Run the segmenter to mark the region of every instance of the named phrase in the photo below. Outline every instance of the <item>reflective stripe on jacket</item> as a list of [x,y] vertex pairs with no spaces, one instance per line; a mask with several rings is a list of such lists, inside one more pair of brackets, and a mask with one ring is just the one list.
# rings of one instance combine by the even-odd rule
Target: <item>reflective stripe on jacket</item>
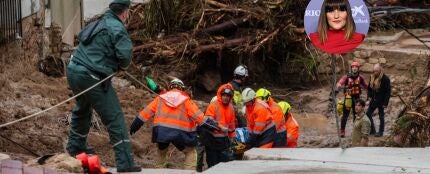
[[247,119],[248,123],[247,127],[251,136],[252,136],[256,137],[250,139],[255,139],[256,142],[250,142],[253,144],[260,144],[260,145],[268,143],[272,141],[276,136],[276,132],[275,125],[272,121],[272,114],[268,105],[264,102],[258,99],[255,99],[254,104],[251,106],[247,106]]
[[221,93],[225,88],[229,88],[233,90],[232,86],[230,84],[226,84],[219,87],[219,88],[217,92],[217,100],[214,101],[210,103],[206,111],[205,115],[208,116],[212,117],[214,121],[218,122],[219,127],[223,130],[216,131],[218,130],[213,131],[212,134],[215,137],[224,137],[229,136],[227,137],[231,138],[235,137],[235,114],[231,99],[228,105],[226,105],[222,104],[222,98]]
[[297,147],[298,143],[299,131],[299,126],[297,122],[294,118],[293,114],[289,113],[289,114],[288,118],[286,122],[287,132],[287,147]]
[[153,124],[154,129],[157,127],[171,128],[169,132],[159,131],[155,134],[153,132],[153,141],[157,141],[162,139],[164,141],[171,140],[175,140],[179,141],[177,138],[191,136],[189,135],[180,135],[191,133],[195,136],[196,126],[198,124],[202,124],[205,120],[204,114],[199,109],[195,103],[189,98],[187,94],[177,89],[173,89],[157,97],[144,109],[140,113],[141,118],[146,122],[147,121],[154,117]]
[[278,133],[282,133],[286,131],[285,118],[281,107],[271,98],[269,98],[268,105],[270,108],[271,112],[273,116],[273,123],[275,123],[276,127],[276,132]]

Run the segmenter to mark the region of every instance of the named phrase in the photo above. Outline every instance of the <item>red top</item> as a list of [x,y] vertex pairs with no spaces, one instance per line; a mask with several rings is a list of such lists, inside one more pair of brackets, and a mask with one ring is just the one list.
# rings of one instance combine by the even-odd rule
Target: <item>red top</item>
[[349,40],[345,40],[344,35],[345,37],[345,31],[343,30],[329,30],[327,36],[328,34],[328,37],[325,43],[321,44],[319,40],[319,34],[316,32],[309,35],[311,42],[318,48],[329,53],[335,54],[339,54],[348,52],[352,50],[357,47],[361,44],[365,36],[365,35],[358,33],[354,33],[353,37]]

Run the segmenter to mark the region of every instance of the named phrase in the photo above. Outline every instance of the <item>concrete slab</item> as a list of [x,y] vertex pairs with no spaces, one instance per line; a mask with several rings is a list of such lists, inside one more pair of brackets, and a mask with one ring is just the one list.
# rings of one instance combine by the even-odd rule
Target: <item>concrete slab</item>
[[0,153],[0,162],[1,160],[10,159],[10,156],[5,154]]
[[[149,174],[147,173],[154,174],[195,174],[196,172],[197,171],[189,170],[171,169],[154,169],[142,168],[142,171],[140,172],[122,173],[123,174]],[[109,170],[113,173],[117,173],[116,170],[117,169],[111,169]]]
[[388,173],[430,173],[430,169],[403,168],[397,167],[383,166],[373,165],[351,164],[346,163],[326,162],[311,161],[301,160],[283,160],[279,161],[275,160],[252,160],[250,161],[234,161],[226,163],[221,163],[203,172],[205,174],[235,173],[236,174],[285,174],[295,173],[299,174],[308,173],[333,174],[338,174],[359,173],[366,174],[373,173],[377,174]]
[[428,165],[430,160],[430,148],[402,148],[368,147],[356,147],[354,148],[350,148],[343,150],[339,148],[322,148],[318,149],[306,148],[297,148],[287,149],[283,148],[263,149],[255,148],[250,150],[245,153],[245,157],[249,160],[299,160],[319,162],[324,162],[343,163],[359,165],[367,165],[391,167],[423,169],[430,170],[430,165]]

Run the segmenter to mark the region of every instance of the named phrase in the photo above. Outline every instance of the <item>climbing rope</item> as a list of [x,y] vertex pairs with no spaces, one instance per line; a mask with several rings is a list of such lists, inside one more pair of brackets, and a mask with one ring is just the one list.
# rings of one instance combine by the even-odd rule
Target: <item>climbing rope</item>
[[78,97],[85,93],[109,79],[115,75],[117,73],[114,73],[112,74],[100,81],[83,91],[61,102],[51,107],[33,114],[30,115],[13,121],[0,125],[0,129],[1,128],[14,124],[15,124],[22,121],[32,118],[46,112],[55,108]]

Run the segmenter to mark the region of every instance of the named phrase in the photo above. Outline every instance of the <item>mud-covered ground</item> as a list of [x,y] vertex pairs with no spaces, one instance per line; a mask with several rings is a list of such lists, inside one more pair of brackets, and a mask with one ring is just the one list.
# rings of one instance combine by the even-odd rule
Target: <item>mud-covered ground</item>
[[[16,45],[1,48],[0,81],[0,124],[9,122],[48,108],[70,97],[71,93],[67,86],[67,81],[65,77],[57,78],[49,77],[38,71],[35,65],[38,59],[37,52],[31,49],[31,43],[23,43],[24,48],[31,51],[22,52],[23,47]],[[292,104],[295,117],[300,125],[300,134],[299,147],[337,147],[338,143],[335,118],[328,111],[329,82],[323,82],[319,85],[309,85],[305,88],[298,90],[291,89],[285,86],[270,85],[275,98],[279,100],[286,100]],[[368,49],[356,52],[346,57],[345,64],[353,57],[365,64],[368,72],[369,65],[373,65],[375,61],[383,63],[393,83],[393,94],[386,112],[386,135],[390,135],[390,127],[395,121],[403,105],[397,95],[406,98],[413,95],[424,82],[427,65],[427,57],[418,54],[390,52]],[[68,133],[68,118],[75,101],[72,101],[44,113],[37,117],[0,129],[0,134],[9,138],[27,147],[40,155],[63,153]],[[113,83],[117,91],[125,116],[128,126],[136,115],[155,95],[141,89],[137,89],[133,84],[120,76],[114,79]],[[144,167],[154,167],[154,158],[156,154],[156,146],[151,143],[151,124],[146,124],[139,132],[131,137],[136,162]],[[94,125],[88,138],[88,144],[94,148],[106,165],[114,167],[113,154],[105,127]],[[26,151],[12,143],[0,138],[0,152],[9,154],[14,158],[25,161],[35,158]],[[181,168],[182,154],[172,147],[169,154],[171,158],[169,165],[172,168]],[[371,137],[370,146],[384,146],[385,137],[379,138]],[[204,110],[208,101],[206,96],[216,93],[203,95],[197,98],[200,109]],[[347,125],[346,138],[342,140],[348,144],[350,139],[352,120],[351,115]],[[363,73],[367,81],[370,73]],[[252,86],[267,86],[267,84],[255,84]],[[379,125],[379,120],[375,114],[376,125]]]

